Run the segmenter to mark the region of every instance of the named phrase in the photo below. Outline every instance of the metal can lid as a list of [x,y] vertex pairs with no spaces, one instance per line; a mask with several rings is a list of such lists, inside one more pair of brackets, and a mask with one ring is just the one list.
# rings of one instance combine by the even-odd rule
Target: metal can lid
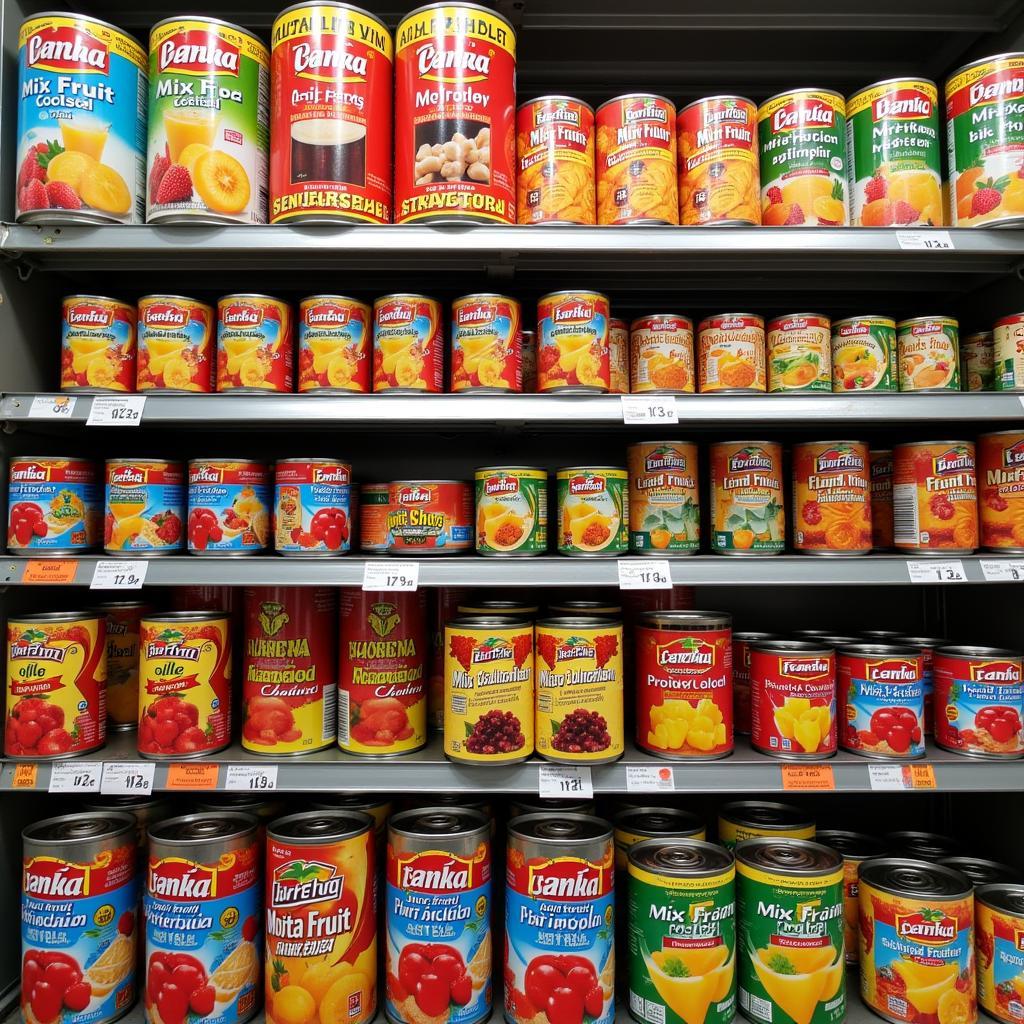
[[744,96],[733,94],[714,94],[689,102],[678,110],[680,114],[687,110],[705,103],[716,100],[731,100],[746,103],[756,111],[756,104],[750,99]]
[[732,617],[729,613],[716,611],[667,609],[644,612],[641,616],[641,624],[650,627],[705,629],[726,629],[731,625]]
[[583,614],[599,615],[604,618],[611,616],[616,617],[622,614],[622,606],[597,600],[566,600],[547,605],[547,611],[551,614],[568,614],[572,615]]
[[832,874],[842,866],[842,857],[836,850],[813,841],[789,838],[761,837],[741,841],[736,848],[736,859],[739,864],[789,875],[814,876]]
[[915,898],[927,897],[952,899],[966,897],[971,893],[972,885],[966,876],[948,867],[928,861],[906,857],[880,857],[867,861],[859,867],[859,883],[893,895]]
[[920,649],[910,644],[895,643],[897,644],[877,643],[854,639],[853,641],[840,647],[837,653],[852,656],[871,656],[901,658],[914,658],[920,655]]
[[896,639],[898,643],[920,648],[935,648],[948,645],[947,639],[934,637],[912,636],[901,636]]
[[963,847],[959,841],[939,834],[920,831],[899,831],[890,833],[885,838],[891,849],[901,856],[917,858],[927,861],[940,862],[952,856],[963,855]]
[[548,474],[546,470],[541,467],[520,465],[497,465],[477,468],[475,472],[478,476],[482,474],[498,472],[521,472],[542,474],[546,479]]
[[634,92],[619,95],[605,101],[598,106],[597,111],[599,113],[603,109],[611,104],[625,100],[636,99],[640,99],[645,100],[652,99],[660,101],[664,103],[675,112],[675,105],[667,98],[659,94],[644,92]]
[[859,636],[866,637],[877,639],[900,638],[902,634],[896,630],[876,629],[878,630],[859,630]]
[[964,645],[962,646],[947,646],[938,648],[935,653],[944,657],[964,660],[976,658],[983,658],[990,659],[994,658],[1015,660],[1022,658],[1022,652],[1015,650],[1003,648]]
[[845,99],[843,95],[832,90],[808,86],[796,88],[788,89],[773,95],[762,101],[759,107],[759,111],[767,105],[777,99],[792,98],[806,94],[815,94],[837,99],[843,104],[845,109]]
[[510,805],[515,809],[511,816],[516,817],[528,814],[539,813],[545,813],[557,811],[568,813],[577,813],[590,814],[593,808],[593,800],[577,800],[565,798],[515,798]]
[[255,831],[258,823],[253,815],[235,811],[199,812],[172,818],[151,825],[148,830],[150,839],[174,844],[178,843],[192,845],[241,838]]
[[972,856],[944,858],[940,863],[965,875],[976,888],[983,885],[1002,883],[1024,883],[1024,871],[1007,864]]
[[546,293],[538,299],[538,304],[550,299],[566,296],[574,296],[585,295],[593,297],[597,297],[608,301],[607,296],[603,293],[584,288],[580,289],[571,289],[561,289]]
[[848,830],[820,830],[816,832],[815,841],[840,853],[844,859],[860,861],[884,856],[889,850],[888,845],[878,837]]
[[939,315],[937,316],[917,316],[901,320],[897,322],[897,330],[901,330],[906,327],[919,324],[936,323],[950,324],[955,327],[959,328],[959,322],[954,318],[947,315]]
[[562,615],[537,620],[536,624],[537,628],[572,629],[580,628],[589,629],[606,629],[611,626],[621,626],[620,622],[603,616],[591,615]]
[[783,639],[783,635],[769,632],[745,631],[734,631],[731,636],[734,641],[738,640],[749,643],[778,640]]
[[766,829],[796,829],[814,827],[814,821],[807,816],[805,812],[791,805],[768,801],[735,801],[722,806],[719,811],[719,818],[734,824],[749,825]]
[[676,839],[655,838],[642,841],[632,846],[628,852],[629,865],[670,876],[694,878],[718,875],[732,868],[734,861],[733,853],[720,846],[706,841],[680,838]]
[[87,621],[91,620],[96,621],[104,617],[101,612],[81,610],[79,611],[49,612],[36,612],[10,616],[10,623],[60,623],[78,621],[82,620]]
[[820,634],[815,638],[818,642],[826,644],[837,649],[844,646],[857,645],[863,642],[860,638],[853,636],[836,635],[826,634]]
[[449,619],[446,623],[446,628],[507,628],[511,629],[531,626],[530,620],[516,616],[496,614],[477,614],[475,615],[462,615]]
[[[359,299],[345,295],[333,293],[319,293],[306,296],[298,302],[300,306],[308,302],[315,302],[334,301],[354,304],[363,307],[369,308],[369,304]],[[304,2],[296,6],[306,7],[310,5]]]
[[539,605],[525,604],[513,600],[491,599],[481,599],[473,601],[461,602],[457,605],[457,611],[460,616],[465,614],[476,615],[497,614],[519,617],[536,615],[539,609]]
[[667,807],[647,806],[626,807],[617,813],[612,820],[615,830],[638,835],[686,838],[704,832],[704,822],[694,814],[685,810]]
[[514,818],[507,824],[510,837],[527,840],[536,840],[556,843],[568,847],[579,844],[612,839],[612,830],[608,822],[593,815],[579,814],[565,814],[555,812],[530,814]]
[[390,806],[390,800],[369,797],[366,793],[341,793],[321,794],[309,803],[312,810],[343,810],[366,811],[377,810]]
[[[378,296],[374,301],[374,308],[383,303],[390,300],[401,299],[412,299],[425,301],[441,305],[436,298],[419,293],[396,292]],[[488,12],[492,14],[497,12]]]
[[206,811],[214,811],[225,810],[242,811],[255,815],[262,816],[262,812],[268,807],[272,808],[278,805],[266,796],[242,792],[220,794],[198,802],[196,806],[200,809]]
[[991,883],[979,886],[975,890],[975,901],[989,907],[1015,916],[1024,917],[1024,884]]
[[519,104],[517,110],[521,110],[534,104],[548,102],[556,102],[560,101],[576,103],[582,107],[593,112],[593,107],[584,101],[572,96],[559,94],[544,94],[524,101]]
[[559,475],[569,473],[589,472],[594,473],[612,474],[617,478],[621,478],[625,479],[627,476],[627,470],[620,466],[582,465],[584,466],[569,466],[560,468],[555,472]]
[[880,314],[862,314],[832,321],[833,332],[838,327],[868,321],[878,325],[878,324],[891,327],[895,330],[895,320],[888,315]]
[[198,610],[188,610],[186,611],[169,611],[150,614],[143,617],[143,621],[160,623],[167,622],[175,623],[210,622],[226,618],[228,613],[224,611]]
[[344,841],[366,833],[374,829],[374,822],[370,815],[362,811],[337,809],[333,811],[323,810],[304,811],[273,820],[267,831],[268,837],[301,845]]
[[753,645],[753,650],[771,653],[817,656],[828,656],[834,654],[834,648],[817,640],[782,640],[761,642]]
[[388,824],[389,832],[406,837],[453,837],[468,836],[478,833],[489,833],[489,818],[479,810],[468,807],[450,807],[429,807],[410,809],[391,816]]
[[91,811],[48,818],[28,825],[22,832],[24,843],[45,846],[72,843],[90,843],[102,840],[110,841],[133,832],[137,827],[137,822],[133,814],[124,811],[111,810],[98,812]]

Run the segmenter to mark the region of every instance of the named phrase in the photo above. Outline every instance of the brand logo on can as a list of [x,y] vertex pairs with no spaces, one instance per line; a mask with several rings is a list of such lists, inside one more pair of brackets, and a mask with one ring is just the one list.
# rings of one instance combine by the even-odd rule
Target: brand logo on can
[[628,124],[638,121],[654,121],[663,123],[667,122],[668,112],[666,108],[655,100],[649,99],[623,107],[623,117],[624,123]]
[[807,328],[808,324],[808,320],[803,317],[797,317],[785,320],[781,323],[780,328],[783,331],[803,330]]
[[310,862],[294,861],[280,866],[274,871],[271,902],[275,909],[294,907],[326,901],[341,900],[344,884],[344,875],[338,874],[336,866],[314,861]]
[[602,872],[597,866],[575,858],[556,858],[538,865],[529,864],[527,876],[527,894],[542,899],[583,900],[596,898],[602,894]]
[[494,303],[480,302],[458,307],[456,318],[458,325],[488,323],[492,322],[495,318],[496,312],[496,307]]
[[914,336],[935,334],[941,330],[941,325],[930,321],[920,324],[915,324],[911,326],[911,334]]
[[217,874],[216,869],[181,858],[167,858],[150,864],[149,871],[149,891],[153,896],[177,902],[193,902],[217,898]]
[[314,468],[312,476],[313,482],[321,484],[328,483],[345,484],[349,482],[349,477],[348,470],[344,467],[318,467]]
[[866,672],[868,681],[885,682],[904,682],[917,681],[921,676],[917,665],[911,662],[895,660],[883,660],[866,663]]
[[858,322],[850,324],[843,324],[838,327],[838,334],[842,337],[862,335],[870,333],[871,325],[866,322]]
[[1018,96],[1024,94],[1024,77],[1018,75],[1007,78],[1002,77],[1003,72],[997,72],[970,86],[969,94],[969,102],[971,106]]
[[476,883],[473,878],[472,861],[439,851],[427,851],[406,857],[398,856],[398,882],[402,889],[431,894],[439,894],[469,891]]
[[222,482],[223,476],[223,470],[214,466],[206,464],[191,467],[189,471],[189,484],[214,483],[218,483]]
[[815,468],[818,473],[840,470],[864,470],[864,460],[857,453],[844,448],[832,448],[818,455],[815,460]]
[[368,67],[367,56],[354,53],[347,49],[339,51],[334,49],[326,50],[315,48],[310,43],[297,43],[292,53],[294,73],[302,77],[333,84],[339,81],[353,83],[365,81]]
[[110,326],[113,321],[113,311],[108,307],[99,304],[83,303],[73,303],[66,307],[65,317],[68,324],[72,326],[103,328]]
[[955,940],[958,930],[957,920],[936,909],[928,909],[909,915],[896,915],[896,933],[901,938],[928,946],[945,946]]
[[190,317],[189,311],[169,303],[155,303],[146,306],[143,311],[142,319],[145,326],[150,327],[175,329],[184,327],[189,321]]
[[1021,683],[1021,670],[1019,665],[1013,662],[1008,662],[992,661],[994,662],[970,663],[970,680],[977,682],[1006,683]]
[[483,490],[484,494],[489,496],[494,495],[507,495],[519,493],[520,487],[517,478],[506,476],[497,476],[491,477],[484,481]]
[[714,667],[716,659],[716,646],[700,639],[691,637],[683,637],[657,647],[657,665],[664,667],[696,668],[702,670]]
[[588,643],[580,638],[574,637],[557,646],[555,653],[555,663],[583,658],[596,658],[596,651],[594,645]]
[[826,678],[830,675],[830,664],[827,659],[815,658],[799,658],[791,659],[782,656],[778,660],[780,676],[807,681]]
[[687,458],[669,449],[658,449],[645,457],[645,472],[654,472],[667,469],[674,469],[685,470],[687,466]]
[[38,857],[25,862],[23,873],[23,894],[56,900],[73,899],[90,895],[90,867],[50,857]]
[[308,307],[303,312],[304,323],[308,326],[340,327],[349,324],[351,317],[350,309],[331,303],[319,303]]
[[145,483],[147,479],[147,473],[143,470],[135,467],[127,466],[110,470],[109,483],[117,485],[141,485]]
[[806,105],[788,104],[775,112],[772,121],[772,130],[776,132],[785,131],[806,127],[830,127],[834,125],[835,111],[829,106],[820,102],[814,102]]
[[604,492],[605,488],[605,482],[603,478],[599,476],[584,476],[579,476],[573,477],[569,480],[568,489],[570,494],[596,494]]
[[238,48],[210,32],[200,30],[175,33],[161,43],[158,53],[158,71],[163,72],[176,72],[206,76],[212,67],[217,74],[238,75],[240,53]]
[[730,100],[719,106],[706,105],[701,108],[703,116],[702,123],[706,126],[712,126],[727,122],[731,122],[745,125],[748,121],[748,111],[743,107]]
[[432,491],[426,487],[410,486],[400,490],[397,497],[399,503],[405,505],[424,505],[430,502],[432,498]]
[[29,37],[26,47],[26,61],[30,67],[57,72],[97,73],[105,75],[109,73],[109,50],[105,44],[90,34],[67,25],[43,29]]
[[511,659],[514,651],[510,645],[502,641],[495,640],[473,649],[471,660],[473,664],[487,663],[499,660]]
[[417,66],[420,77],[432,81],[451,84],[460,84],[486,80],[490,73],[491,56],[466,50],[456,49],[438,50],[433,43],[426,43],[416,49]]
[[773,464],[771,458],[759,448],[745,448],[731,456],[729,460],[729,472],[734,473],[751,470],[760,470],[771,471]]
[[[203,650],[203,646],[194,646],[184,645],[175,641],[170,642],[157,640],[146,645],[145,652],[146,657],[152,658],[177,659],[198,662]],[[185,680],[169,680],[172,685],[179,684],[176,688],[180,689],[184,688]],[[156,692],[155,688],[149,692]]]
[[938,476],[965,470],[972,470],[974,466],[974,459],[970,452],[963,448],[952,448],[933,459],[933,473]]
[[534,124],[538,127],[554,123],[565,124],[579,127],[580,122],[580,110],[563,102],[558,102],[550,106],[539,105],[534,108]]
[[385,325],[411,323],[415,316],[415,308],[413,304],[405,302],[391,302],[378,307],[376,317],[378,324]]
[[254,327],[260,325],[264,318],[264,310],[259,306],[244,304],[230,304],[221,313],[221,321],[225,326],[240,327]]
[[593,303],[582,300],[574,300],[560,303],[552,309],[552,319],[554,323],[559,324],[565,323],[588,322],[593,319],[595,310]]
[[1003,448],[1003,464],[1007,467],[1017,467],[1024,466],[1024,439],[1010,446]]
[[717,324],[718,328],[724,330],[741,330],[748,326],[746,319],[737,317],[727,317],[719,320]]
[[[62,663],[68,651],[78,649],[74,647],[53,647],[37,641],[26,642],[22,640],[11,641],[8,654],[9,659],[26,658]],[[41,683],[53,681],[34,680],[30,682],[21,683],[14,681],[10,684],[15,687],[20,686],[30,687],[35,692],[40,692],[39,688]],[[62,688],[62,683],[57,686],[46,686],[47,690]]]
[[931,116],[933,105],[931,99],[919,90],[911,89],[902,89],[882,96],[875,100],[872,105],[872,118],[876,121],[884,119],[912,119],[927,118]]

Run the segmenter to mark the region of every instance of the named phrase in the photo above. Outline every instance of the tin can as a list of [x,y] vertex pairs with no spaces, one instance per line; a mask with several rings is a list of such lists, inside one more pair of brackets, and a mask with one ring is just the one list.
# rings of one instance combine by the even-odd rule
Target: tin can
[[782,480],[782,451],[780,443],[768,441],[713,442],[710,448],[711,467],[712,549],[714,553],[733,555],[763,555],[781,553],[785,545],[785,516]]
[[646,93],[632,93],[609,100],[599,106],[596,112],[597,138],[596,152],[597,212],[598,223],[604,225],[645,224],[679,224],[677,169],[676,107],[665,97]]
[[944,749],[976,757],[994,759],[1018,758],[1024,756],[1024,736],[1021,729],[1024,716],[1024,693],[1021,653],[996,647],[939,647],[934,653],[934,724],[935,742]]
[[134,391],[136,378],[136,328],[137,312],[135,306],[112,298],[96,295],[77,294],[64,297],[62,304],[61,350],[61,371],[60,390],[67,392],[92,393],[122,393]]
[[269,53],[262,41],[244,29],[212,17],[189,16],[163,19],[150,32],[147,207],[146,220],[150,223],[267,223],[269,110]]
[[616,813],[613,819],[616,870],[623,873],[628,867],[630,850],[639,843],[649,840],[669,843],[681,840],[703,841],[706,837],[706,829],[703,821],[694,814],[684,810],[670,807],[653,807],[637,805],[626,807]]
[[210,1012],[202,1016],[211,1024],[245,1024],[260,1008],[259,990],[263,945],[261,852],[256,819],[245,813],[222,810],[167,819],[149,827],[149,851],[145,901],[147,969],[145,992],[146,1024],[159,1024],[184,1004],[186,1012],[210,1006]]
[[633,321],[630,327],[629,344],[631,389],[633,393],[660,393],[679,394],[694,393],[695,387],[693,323],[690,318],[677,314],[649,314]]
[[897,345],[895,321],[885,316],[867,315],[833,322],[831,342],[832,372],[832,391],[839,393],[866,391],[894,392],[900,390],[896,354]]
[[659,556],[663,551],[678,555],[696,553],[700,546],[700,512],[697,445],[691,442],[679,441],[645,441],[630,446],[627,450],[630,546],[633,553]]
[[656,756],[676,760],[709,760],[728,756],[733,751],[733,713],[731,616],[717,611],[652,611],[641,616],[634,638],[636,665],[636,746]]
[[318,1],[291,5],[275,19],[272,30],[270,89],[270,146],[269,191],[271,223],[353,223],[390,224],[392,217],[392,37],[384,23],[366,10],[344,3]]
[[[465,593],[461,587],[442,587],[434,589],[430,609],[429,662],[427,692],[427,719],[429,731],[439,733],[443,730],[444,718],[444,664],[445,660],[444,629],[448,620],[463,612],[460,606]],[[490,611],[482,609],[470,613],[477,614],[486,614]],[[507,614],[503,609],[499,614]]]
[[559,529],[558,548],[560,554],[574,556],[613,556],[627,552],[629,539],[626,497],[628,477],[626,470],[612,467],[568,467],[557,470],[557,508]]
[[398,813],[389,821],[386,868],[386,1016],[394,1024],[417,1024],[444,1003],[444,1012],[451,1024],[478,1024],[490,1017],[492,1005],[492,956],[491,915],[493,911],[490,824],[483,812],[466,807],[431,807]]
[[848,163],[852,225],[865,227],[902,226],[941,226],[945,223],[941,190],[941,143],[938,110],[937,84],[927,79],[895,78],[873,84],[852,95],[847,101]]
[[765,347],[764,319],[756,314],[742,313],[728,313],[709,317],[699,323],[698,336],[699,393],[762,393],[766,391]]
[[763,102],[758,110],[762,223],[768,226],[845,226],[850,222],[847,189],[847,143],[846,102],[841,95],[827,90],[801,89],[778,94]]
[[597,1024],[611,1024],[614,1017],[614,875],[612,831],[606,820],[583,814],[547,813],[526,815],[512,820],[508,829],[505,941],[505,1016],[509,1024],[527,1024],[536,1014],[536,1006],[555,1007],[561,1002],[555,992],[569,987],[576,993],[575,1006],[582,992],[584,1012]]
[[524,393],[534,393],[537,389],[537,347],[536,332],[532,330],[522,330],[521,335],[521,361],[522,389]]
[[623,606],[619,604],[598,600],[561,600],[547,604],[546,611],[550,615],[589,615],[615,619],[620,619],[623,614]]
[[398,481],[390,483],[387,516],[388,552],[394,554],[444,555],[469,551],[473,546],[473,493],[469,482],[450,480],[428,480],[424,481]]
[[763,753],[786,760],[822,760],[835,755],[837,747],[836,706],[836,657],[833,648],[811,641],[771,641],[754,645],[751,652],[750,680],[751,690],[751,746]]
[[362,552],[385,552],[388,548],[388,515],[390,508],[390,484],[363,484],[359,486],[359,547]]
[[799,442],[792,447],[793,487],[793,546],[797,552],[820,555],[868,554],[873,546],[870,466],[868,445],[860,441]]
[[180,462],[146,459],[107,459],[104,517],[104,550],[111,554],[131,553],[132,557],[149,557],[176,553],[184,549],[183,522],[186,510],[183,466]]
[[756,104],[742,96],[719,95],[696,100],[681,109],[676,119],[679,178],[680,223],[686,226],[703,225],[757,225],[761,223]]
[[101,603],[96,610],[105,620],[106,659],[107,669],[105,695],[108,731],[128,731],[136,729],[138,724],[139,689],[140,626],[142,617],[151,613],[152,607],[145,602],[133,601]]
[[630,368],[629,341],[630,337],[629,326],[626,321],[616,318],[610,318],[609,325],[609,393],[616,394],[630,394]]
[[296,458],[278,460],[275,466],[274,507],[273,525],[276,551],[287,556],[312,557],[347,553],[351,547],[352,518],[351,499],[351,465],[335,459]]
[[897,549],[924,555],[969,554],[979,546],[975,447],[973,443],[961,441],[908,442],[894,446],[893,490],[894,544]]
[[1006,1024],[1016,1024],[1018,1017],[1016,1010],[1021,1004],[1016,980],[1020,975],[1020,960],[1019,937],[1024,927],[1024,886],[1001,881],[976,886],[974,894],[975,924],[974,936],[977,966],[977,1002],[989,1016]]
[[[540,609],[537,604],[513,600],[499,599],[490,599],[474,595],[466,598],[459,598],[455,610],[460,615],[486,615],[490,614],[509,615],[517,617],[536,618]],[[554,608],[549,606],[547,611],[554,612]]]
[[261,841],[265,839],[267,826],[272,821],[281,816],[284,803],[279,799],[275,800],[255,794],[241,792],[233,794],[223,793],[210,796],[195,803],[196,812],[214,812],[229,811],[242,813],[255,819],[258,825],[257,833]]
[[289,304],[267,295],[243,293],[227,295],[218,300],[216,392],[261,393],[265,392],[292,393],[294,381],[292,312]]
[[963,387],[966,392],[995,391],[994,354],[993,331],[977,331],[960,337],[959,354]]
[[193,392],[208,393],[214,391],[214,311],[211,306],[183,296],[159,294],[140,297],[138,301],[136,390],[140,392],[154,390],[172,392]]
[[594,800],[563,799],[559,798],[532,798],[521,796],[510,801],[508,808],[509,819],[527,814],[544,813],[555,811],[570,813],[593,814],[594,810]]
[[504,16],[473,3],[462,2],[454,4],[434,3],[416,9],[402,19],[396,31],[395,124],[395,223],[516,223],[515,120],[515,32]]
[[298,392],[312,391],[368,393],[371,389],[372,331],[372,309],[367,304],[346,296],[324,294],[307,297],[300,302],[298,321]]
[[[998,883],[1016,884],[1021,880],[1022,872],[1017,867],[978,857],[964,856],[948,857],[940,862],[945,866],[957,871],[966,876],[976,890],[981,886]],[[977,944],[975,952],[980,952]]]
[[393,805],[391,801],[378,799],[365,793],[357,792],[319,793],[308,803],[311,810],[352,812],[360,811],[369,815],[373,822],[377,852],[382,855],[386,846],[387,824],[392,812]]
[[732,637],[733,695],[734,732],[738,734],[749,735],[751,731],[750,664],[752,646],[757,643],[785,639],[781,634],[748,631],[738,632],[733,631]]
[[893,496],[893,454],[891,449],[871,449],[869,453],[870,473],[870,490],[872,545],[874,550],[890,550],[894,547]]
[[891,850],[904,857],[938,863],[951,857],[960,855],[964,852],[961,844],[955,839],[934,833],[918,831],[901,831],[890,833],[884,837]]
[[594,111],[588,104],[568,96],[552,95],[539,97],[519,106],[516,117],[517,179],[517,215],[519,224],[538,224],[543,223],[592,225],[596,223]]
[[75,457],[21,456],[8,459],[8,476],[7,549],[14,554],[38,556],[57,556],[87,552],[98,544],[100,537],[101,511],[101,495],[96,466],[93,462]]
[[85,1024],[106,1024],[123,1016],[136,998],[136,979],[139,894],[135,819],[129,814],[114,811],[71,814],[36,822],[24,829],[21,886],[21,1010],[23,1020],[54,1020],[71,1013]]
[[734,849],[739,843],[749,839],[764,837],[780,840],[785,839],[811,840],[815,838],[815,822],[803,811],[790,805],[776,802],[747,800],[729,803],[720,807],[718,815],[718,842],[727,849]]
[[451,391],[456,392],[480,392],[487,393],[518,392],[522,390],[520,359],[521,309],[519,301],[496,293],[476,293],[456,299],[452,305],[451,338]]
[[476,554],[492,556],[525,556],[546,554],[548,517],[547,485],[549,476],[545,470],[517,465],[479,468],[475,473],[476,539]]
[[231,731],[231,645],[230,618],[221,612],[180,611],[149,615],[141,619],[138,751],[142,756],[158,760],[181,759],[211,754],[229,746]]
[[880,857],[863,864],[859,873],[859,903],[861,928],[860,987],[862,1001],[879,1016],[899,1024],[933,1018],[975,1024],[977,1016],[973,939],[974,923],[974,900],[970,882],[960,873],[940,865],[901,857]]
[[979,508],[981,543],[987,550],[1024,555],[1024,431],[1012,430],[980,435],[977,442],[977,451],[980,497]]
[[933,668],[934,652],[937,648],[948,646],[948,642],[945,638],[929,637],[914,637],[903,635],[892,638],[892,642],[913,647],[920,652],[922,659],[922,678],[924,693],[924,735],[931,735],[933,731],[933,705],[934,673]]
[[993,328],[994,376],[994,390],[1001,392],[1024,392],[1024,314],[1014,314],[996,321]]
[[427,653],[426,602],[423,592],[374,592],[348,587],[341,590],[339,626],[338,693],[338,744],[345,752],[367,756],[389,756],[416,751],[426,745],[426,687],[425,676]]
[[537,391],[542,392],[603,393],[610,389],[610,307],[607,297],[597,292],[568,290],[549,293],[538,300],[537,317],[538,370]]
[[397,293],[377,298],[373,307],[373,391],[426,392],[443,392],[443,344],[441,306],[438,301],[423,295]]
[[146,53],[137,40],[107,22],[75,13],[47,12],[23,21],[18,36],[17,181],[14,207],[17,221],[32,223],[142,223],[144,210],[143,184],[145,157],[140,145],[139,126],[145,124]]
[[191,459],[188,465],[188,552],[193,555],[222,554],[242,555],[264,553],[270,542],[271,517],[270,498],[270,474],[266,463],[249,460],[207,459]]
[[477,615],[453,618],[444,627],[444,712],[443,741],[444,753],[450,760],[472,764],[514,764],[525,760],[534,752],[534,639],[532,622],[511,616]]
[[897,344],[900,390],[904,392],[961,391],[959,359],[959,324],[955,319],[944,317],[917,317],[897,323]]
[[856,754],[878,759],[899,760],[918,758],[925,756],[924,728],[925,718],[923,656],[918,648],[900,644],[861,643],[838,648],[837,659],[839,717],[842,722],[839,739],[842,748]]
[[768,392],[773,393],[796,391],[827,392],[832,391],[831,322],[829,318],[816,313],[795,313],[775,318],[767,323],[766,350],[768,370]]

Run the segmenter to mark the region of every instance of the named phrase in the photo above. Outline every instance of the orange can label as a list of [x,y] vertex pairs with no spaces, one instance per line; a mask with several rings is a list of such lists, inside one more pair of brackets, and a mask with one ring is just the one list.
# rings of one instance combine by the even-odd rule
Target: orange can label
[[688,317],[672,314],[641,317],[633,321],[630,331],[630,361],[632,388],[634,393],[667,391],[693,393],[695,388],[693,324]]
[[324,388],[331,388],[364,393],[370,391],[371,308],[365,304],[343,296],[315,295],[300,302],[298,324],[298,390],[302,392]]
[[140,625],[142,616],[150,610],[146,605],[139,603],[125,603],[101,606],[99,610],[105,616],[106,624],[105,630],[107,666],[106,701],[109,728],[117,730],[135,729],[137,722],[139,701],[138,688]]
[[983,435],[978,439],[978,465],[980,496],[981,543],[984,547],[996,550],[1024,551],[1024,431],[1009,431]]
[[402,294],[381,297],[374,302],[373,349],[373,391],[377,392],[398,389],[440,393],[443,389],[443,344],[441,306],[437,300],[423,296]]
[[869,455],[867,444],[855,441],[801,443],[793,446],[793,544],[797,550],[815,552],[867,553],[872,547]]
[[782,451],[779,443],[758,441],[716,442],[711,447],[712,550],[725,554],[775,554],[784,550],[785,534],[784,501],[782,479]]
[[501,295],[483,293],[463,296],[452,303],[451,346],[451,391],[456,392],[481,389],[519,392],[521,388],[520,350],[521,346],[521,306],[517,300]]
[[699,363],[699,392],[704,393],[739,391],[766,392],[765,343],[765,331],[763,318],[750,314],[723,314],[706,318],[700,323],[698,331]]
[[266,296],[254,295],[228,295],[218,300],[216,388],[219,393],[238,389],[290,393],[293,388],[293,348],[291,307],[286,303]]
[[608,391],[610,387],[610,307],[608,298],[600,293],[588,291],[560,291],[543,296],[538,302],[537,312],[538,390],[542,392],[574,387],[598,391]]
[[887,550],[893,548],[893,454],[891,450],[873,450],[869,452],[870,474],[872,533],[873,547],[877,550]]
[[388,550],[393,553],[441,554],[466,550],[474,545],[473,493],[470,484],[462,481],[398,481],[390,485],[387,518]]
[[978,519],[975,447],[972,442],[922,442],[895,446],[893,476],[894,545],[901,550],[947,550],[967,554],[978,547]]
[[101,391],[130,392],[135,391],[136,373],[136,328],[137,312],[134,306],[111,298],[93,295],[71,295],[63,300],[61,368],[61,390],[72,391],[84,388]]
[[206,393],[213,391],[214,311],[212,307],[192,299],[169,295],[152,295],[140,298],[138,302],[137,347],[137,391],[168,390]]

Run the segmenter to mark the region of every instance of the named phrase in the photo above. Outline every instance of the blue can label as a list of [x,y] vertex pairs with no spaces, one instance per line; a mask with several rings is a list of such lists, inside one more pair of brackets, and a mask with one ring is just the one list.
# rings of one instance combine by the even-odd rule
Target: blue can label
[[841,652],[838,657],[838,679],[841,709],[841,740],[843,748],[872,757],[903,759],[924,756],[924,708],[925,690],[922,654],[896,656],[880,654],[850,654]]
[[189,466],[188,507],[188,548],[189,552],[222,551],[259,553],[267,548],[270,535],[270,485],[266,465],[256,462],[216,460],[193,460]]
[[351,471],[347,463],[292,459],[278,464],[276,469],[274,515],[275,548],[281,554],[341,554],[351,550]]
[[13,458],[10,462],[9,471],[7,547],[14,552],[22,550],[55,553],[84,551],[94,546],[99,536],[101,496],[94,465],[86,460],[50,458]]
[[183,546],[182,525],[184,498],[183,476],[180,464],[147,460],[116,460],[108,463],[105,496],[104,529],[104,548],[110,552],[173,553]]

